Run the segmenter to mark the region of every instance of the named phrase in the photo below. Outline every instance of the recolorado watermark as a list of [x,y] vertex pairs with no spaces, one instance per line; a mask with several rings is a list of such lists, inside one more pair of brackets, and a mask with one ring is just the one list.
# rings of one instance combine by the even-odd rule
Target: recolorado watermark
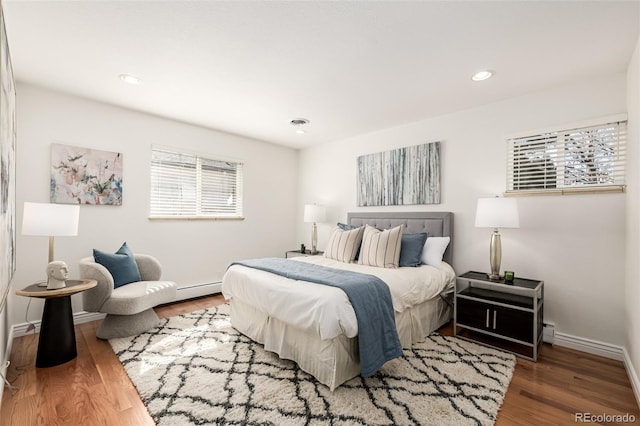
[[635,423],[636,419],[635,415],[627,413],[625,414],[596,414],[583,412],[581,413],[574,413],[574,421],[577,423],[621,423]]

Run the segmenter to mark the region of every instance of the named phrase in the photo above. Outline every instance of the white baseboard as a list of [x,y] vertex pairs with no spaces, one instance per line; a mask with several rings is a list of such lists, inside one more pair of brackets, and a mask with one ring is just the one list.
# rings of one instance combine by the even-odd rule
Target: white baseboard
[[[221,292],[221,282],[213,282],[215,283],[199,284],[188,287],[177,288],[177,292],[176,301],[185,300]],[[23,336],[33,332],[38,333],[40,330],[41,321],[37,320],[30,323],[22,323],[13,325],[10,332],[10,339]],[[106,314],[81,311],[73,314],[73,318],[74,324],[79,324],[103,319]],[[35,326],[35,331],[29,330],[30,325]]]
[[81,311],[82,312],[77,312],[73,314],[74,324],[78,324],[95,321],[103,319],[107,314],[100,313]]
[[221,292],[222,282],[212,282],[214,283],[198,284],[187,287],[181,287],[177,289],[176,301],[180,301],[213,294]]
[[[555,331],[552,342],[556,345],[617,360],[624,362],[637,402],[640,406],[640,381],[627,351],[624,347],[567,334]],[[184,300],[213,294],[221,292],[221,281],[212,283],[202,284],[177,289],[176,301]],[[10,358],[14,338],[26,335],[29,323],[17,324],[10,328],[5,354],[0,366],[0,372],[6,376],[7,362]],[[82,311],[73,314],[74,324],[84,323],[103,319],[105,314]],[[41,320],[37,320],[32,323],[35,327],[35,333],[39,332]],[[0,390],[0,402],[2,398],[4,386]]]
[[571,348],[580,351],[593,354],[620,361],[624,361],[624,348],[620,346],[602,342],[558,332],[555,332],[554,339],[554,345]]
[[[37,320],[30,323],[22,323],[13,325],[11,329],[11,339],[18,337],[24,336],[31,333],[38,333],[40,330],[41,320]],[[79,324],[103,319],[105,316],[105,314],[99,313],[93,313],[84,311],[73,313],[73,320],[74,324]],[[30,325],[32,325],[35,327],[35,331],[28,330]]]
[[633,390],[637,402],[640,407],[640,381],[627,350],[625,347],[602,342],[584,338],[556,332],[554,336],[554,345],[571,348],[580,351],[593,354],[623,362]]
[[[9,361],[12,349],[12,345],[14,338],[24,336],[30,333],[39,333],[41,324],[41,320],[37,320],[30,323],[22,323],[13,325],[9,330],[9,334],[7,338],[7,346],[4,356],[0,361],[0,372],[5,378],[8,367],[7,361]],[[215,283],[199,284],[177,289],[176,301],[184,300],[204,296],[221,292],[221,282],[213,282]],[[81,311],[73,314],[73,320],[74,324],[79,324],[103,319],[106,314]],[[0,381],[0,402],[5,388],[4,382]],[[31,325],[35,327],[34,331],[28,330]]]
[[628,351],[623,347],[624,361],[626,370],[633,389],[636,400],[640,407],[640,380],[637,374],[630,357]]

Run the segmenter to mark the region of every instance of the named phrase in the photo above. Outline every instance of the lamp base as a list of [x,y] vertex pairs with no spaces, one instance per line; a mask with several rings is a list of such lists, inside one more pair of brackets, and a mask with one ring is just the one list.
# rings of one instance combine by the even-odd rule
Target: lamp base
[[494,229],[494,231],[491,236],[490,247],[490,272],[488,276],[490,280],[500,280],[501,248],[501,238],[498,229]]
[[317,226],[315,222],[314,221],[312,228],[312,245],[311,249],[310,254],[314,255],[317,254]]

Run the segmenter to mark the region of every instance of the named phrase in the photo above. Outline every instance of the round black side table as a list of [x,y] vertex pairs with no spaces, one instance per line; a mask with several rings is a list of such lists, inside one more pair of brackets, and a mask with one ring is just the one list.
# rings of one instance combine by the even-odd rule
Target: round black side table
[[36,367],[41,368],[50,367],[62,364],[76,358],[77,354],[75,334],[71,302],[71,295],[93,288],[97,285],[97,280],[67,280],[65,288],[48,290],[36,283],[16,292],[16,295],[28,297],[44,298],[45,302],[40,331],[36,362]]

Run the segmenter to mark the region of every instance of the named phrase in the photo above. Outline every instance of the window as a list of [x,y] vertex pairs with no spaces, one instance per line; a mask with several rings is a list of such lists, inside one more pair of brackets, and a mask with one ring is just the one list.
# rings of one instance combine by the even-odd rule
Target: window
[[585,191],[624,191],[625,183],[625,163],[626,121],[619,120],[596,125],[565,130],[552,131],[520,137],[508,139],[507,172],[507,193],[563,193]]
[[205,157],[200,155],[178,152],[163,148],[152,147],[151,172],[151,218],[174,218],[233,219],[241,219],[243,214],[242,209],[242,163]]

